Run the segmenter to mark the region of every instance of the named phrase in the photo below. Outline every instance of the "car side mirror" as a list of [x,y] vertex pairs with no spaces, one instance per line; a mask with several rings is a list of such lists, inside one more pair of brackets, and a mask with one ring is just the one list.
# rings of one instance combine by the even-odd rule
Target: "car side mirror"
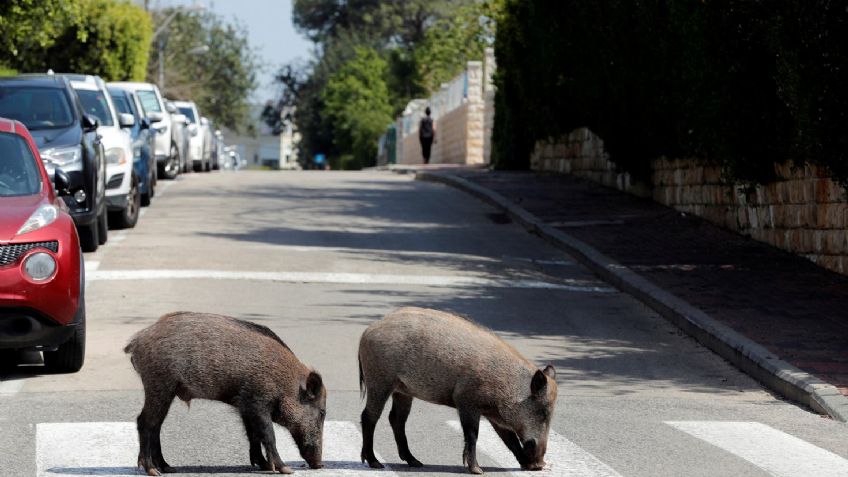
[[196,124],[193,123],[189,124],[188,129],[189,132],[192,137],[197,136],[199,132],[198,126]]
[[154,123],[163,121],[164,119],[164,114],[160,112],[149,112],[148,114],[147,112],[147,117],[150,121]]
[[119,113],[119,124],[121,128],[130,128],[135,126],[135,118],[132,114],[124,113]]
[[99,121],[95,117],[85,114],[82,118],[82,127],[85,132],[94,132],[98,129],[99,125]]
[[54,172],[54,186],[56,191],[59,196],[65,196],[70,195],[70,178],[68,174],[60,168],[56,168]]
[[174,104],[169,102],[170,103],[166,103],[166,109],[168,113],[174,114],[178,113],[178,109]]

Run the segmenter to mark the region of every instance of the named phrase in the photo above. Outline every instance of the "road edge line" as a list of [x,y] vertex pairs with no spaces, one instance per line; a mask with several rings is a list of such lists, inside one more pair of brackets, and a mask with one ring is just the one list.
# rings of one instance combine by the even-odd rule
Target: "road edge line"
[[620,264],[584,242],[548,225],[531,213],[500,194],[456,175],[426,171],[418,171],[415,176],[416,180],[442,183],[459,189],[506,212],[529,232],[536,234],[555,246],[567,252],[605,281],[642,302],[712,351],[781,396],[804,405],[819,413],[826,414],[841,422],[848,422],[848,398],[842,395],[836,387],[782,360],[762,346],[711,317],[703,311],[652,283],[625,266]]

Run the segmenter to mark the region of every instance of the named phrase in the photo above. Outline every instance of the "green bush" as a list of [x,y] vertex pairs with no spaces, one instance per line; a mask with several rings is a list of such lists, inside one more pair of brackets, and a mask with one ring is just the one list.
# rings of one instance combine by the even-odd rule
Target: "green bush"
[[124,80],[141,81],[145,79],[152,34],[152,21],[149,15],[140,7],[126,1],[112,0],[78,0],[81,5],[81,14],[79,22],[67,29],[57,42],[48,51],[48,65],[56,71],[75,72],[98,75],[107,81],[119,81]]
[[657,157],[701,157],[722,163],[731,177],[743,181],[768,181],[774,173],[773,163],[791,159],[797,163],[810,162],[828,166],[839,180],[848,181],[848,135],[848,92],[842,88],[848,78],[848,14],[842,1],[738,0],[709,1],[687,0],[604,0],[534,1],[508,0],[497,27],[496,54],[498,65],[494,149],[497,167],[526,170],[535,142],[558,137],[578,127],[587,126],[602,137],[612,159],[626,170],[643,175],[648,171],[650,160]]
[[6,69],[24,72],[45,72],[48,68],[58,72],[74,72],[100,75],[107,80],[144,80],[152,32],[152,23],[150,17],[141,7],[134,5],[127,0],[9,0],[0,3],[0,41],[4,47],[0,49],[0,62]]
[[323,93],[323,99],[325,106],[325,120],[330,122],[335,133],[334,141],[340,151],[351,151],[350,157],[341,160],[340,167],[344,169],[358,169],[375,165],[376,159],[378,138],[392,121],[392,112],[386,80],[388,64],[375,50],[363,47],[356,47],[354,57],[342,66],[340,70],[331,76]]

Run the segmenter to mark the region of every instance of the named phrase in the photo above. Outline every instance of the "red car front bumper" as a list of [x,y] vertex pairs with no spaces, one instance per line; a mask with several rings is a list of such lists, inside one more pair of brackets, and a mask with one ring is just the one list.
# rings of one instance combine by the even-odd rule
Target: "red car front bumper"
[[[14,241],[0,244],[0,349],[47,348],[58,346],[67,340],[73,332],[83,304],[84,275],[79,242],[70,217],[63,213],[54,223],[40,230],[18,237]],[[57,265],[53,277],[42,282],[34,282],[23,271],[24,260],[30,255],[39,252],[49,253],[55,258]]]

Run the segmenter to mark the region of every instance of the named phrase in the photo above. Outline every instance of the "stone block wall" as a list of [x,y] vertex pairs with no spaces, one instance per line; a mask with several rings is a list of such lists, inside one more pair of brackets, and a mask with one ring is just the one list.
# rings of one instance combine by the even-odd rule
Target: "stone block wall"
[[436,142],[433,146],[433,152],[430,163],[433,164],[448,163],[453,164],[465,164],[467,160],[467,125],[469,111],[468,104],[464,104],[457,108],[440,117],[436,123]]
[[[487,74],[482,61],[468,61],[465,72],[449,83],[444,84],[439,92],[434,92],[430,98],[412,100],[401,117],[397,121],[399,135],[397,143],[397,163],[402,164],[421,164],[423,159],[418,138],[417,120],[426,105],[432,105],[437,141],[433,146],[430,164],[483,164],[488,162],[486,149],[491,135],[487,131],[487,124],[494,111],[487,111],[484,89],[487,79]],[[445,108],[449,85],[462,86],[463,97],[461,102],[452,102]],[[405,122],[411,127],[403,128]]]
[[723,176],[720,166],[696,159],[657,159],[651,164],[652,176],[650,184],[639,183],[620,171],[604,152],[602,141],[587,129],[578,129],[556,143],[539,143],[530,162],[532,169],[570,173],[597,183],[653,199],[660,203],[703,218],[715,224],[803,256],[825,268],[848,275],[848,200],[844,189],[829,177],[824,169],[816,166],[793,167],[791,163],[775,164],[776,181],[748,190],[728,183]]

